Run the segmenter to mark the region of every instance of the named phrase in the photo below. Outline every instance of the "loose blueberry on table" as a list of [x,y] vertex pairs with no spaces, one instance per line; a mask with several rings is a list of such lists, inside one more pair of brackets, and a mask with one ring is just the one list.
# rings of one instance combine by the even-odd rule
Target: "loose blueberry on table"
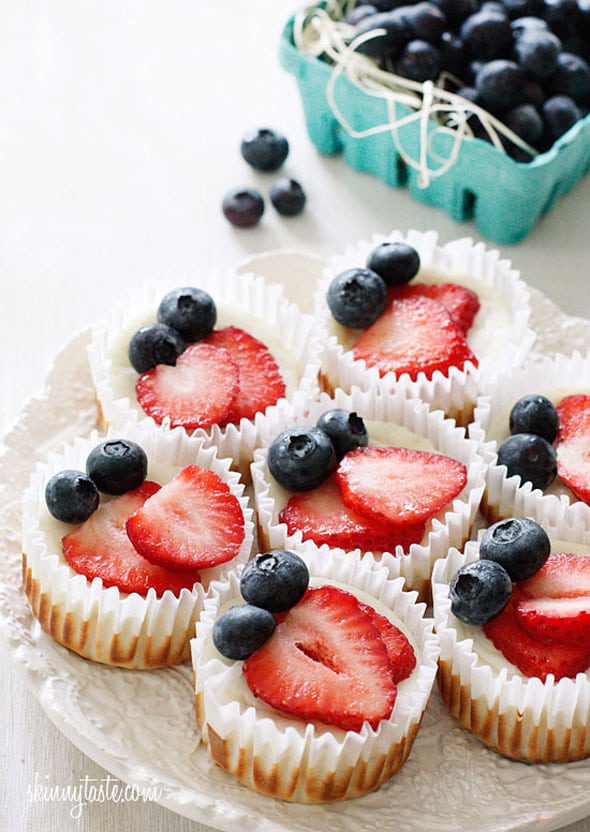
[[159,424],[168,421],[171,427],[183,426],[186,430],[238,422],[243,418],[250,419],[286,395],[286,389],[279,368],[271,353],[263,343],[242,329],[232,326],[216,329],[217,311],[214,301],[208,293],[196,287],[181,287],[170,292],[162,299],[157,312],[158,323],[145,325],[132,337],[128,350],[129,361],[140,375],[136,383],[137,400],[146,414]]
[[412,673],[417,663],[412,646],[403,632],[371,606],[361,602],[352,594],[331,584],[309,587],[309,572],[303,559],[293,552],[278,550],[259,555],[244,568],[240,583],[241,594],[248,603],[230,608],[215,621],[212,634],[213,643],[220,654],[231,660],[245,660],[242,669],[245,680],[254,695],[273,708],[298,719],[322,722],[345,730],[360,731],[366,721],[376,730],[380,721],[391,716],[397,696],[397,686]]
[[449,588],[452,614],[459,620],[469,625],[482,626],[485,635],[503,655],[512,664],[525,676],[539,678],[544,682],[551,673],[558,680],[586,672],[590,665],[590,558],[567,553],[551,554],[551,543],[545,531],[532,520],[525,518],[510,518],[494,525],[485,532],[480,542],[480,559],[463,566],[452,578]]

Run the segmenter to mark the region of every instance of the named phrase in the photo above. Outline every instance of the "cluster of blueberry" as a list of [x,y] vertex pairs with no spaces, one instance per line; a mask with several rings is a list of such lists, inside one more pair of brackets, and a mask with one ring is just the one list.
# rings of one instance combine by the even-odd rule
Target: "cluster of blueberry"
[[291,551],[276,550],[255,556],[246,566],[240,579],[240,591],[247,604],[239,606],[233,606],[215,621],[212,637],[217,650],[225,657],[235,660],[245,660],[257,650],[270,638],[276,626],[275,614],[284,613],[300,601],[308,588],[310,577],[308,569],[303,559]]
[[62,522],[76,524],[85,522],[99,506],[99,492],[111,495],[120,495],[138,488],[146,480],[148,465],[147,457],[141,446],[131,441],[118,439],[105,441],[94,448],[87,458],[86,467],[86,474],[80,471],[68,469],[55,474],[47,483],[45,494],[46,504],[51,515]]
[[452,578],[449,589],[452,613],[465,623],[483,625],[497,617],[507,605],[512,597],[513,583],[529,579],[543,567],[550,556],[551,544],[548,535],[536,522],[528,518],[511,518],[497,522],[485,531],[480,542],[479,559],[461,568]]
[[557,457],[553,444],[557,438],[559,427],[559,416],[553,403],[543,395],[531,394],[518,399],[510,412],[509,423],[511,435],[498,449],[498,464],[507,466],[508,476],[519,475],[523,482],[531,482],[534,488],[543,489],[547,488],[557,476]]
[[[451,0],[411,3],[406,0],[359,0],[346,19],[353,27],[351,39],[380,29],[382,33],[359,44],[358,51],[379,61],[381,67],[417,82],[436,81],[444,71],[447,88],[494,115],[525,142],[539,151],[548,150],[555,141],[588,112],[590,104],[590,3],[586,0]],[[532,156],[505,138],[505,150],[519,162],[529,162]],[[476,137],[490,139],[477,115],[472,115],[468,123]]]
[[185,349],[187,344],[205,338],[213,331],[217,318],[216,306],[211,296],[203,290],[193,287],[186,287],[173,290],[164,297],[158,308],[157,317],[158,323],[145,325],[136,332],[129,343],[128,356],[131,364],[138,373],[143,374],[159,364],[175,366],[178,357]]
[[[274,130],[263,128],[245,136],[241,143],[241,154],[245,161],[256,171],[267,173],[277,171],[288,157],[289,145],[286,137]],[[223,213],[229,222],[236,227],[247,228],[256,225],[263,215],[265,206],[263,198],[259,191],[253,188],[239,188],[231,190],[224,198],[222,204]],[[277,181],[270,190],[270,200],[279,214],[286,217],[298,216],[303,210],[306,200],[305,192],[297,181],[289,178],[284,178]]]
[[401,242],[386,242],[375,248],[367,260],[367,267],[346,270],[335,277],[331,283],[327,295],[327,301],[334,319],[343,326],[356,329],[366,329],[383,313],[388,301],[387,286],[402,285],[408,283],[416,276],[420,268],[420,256],[413,247]]

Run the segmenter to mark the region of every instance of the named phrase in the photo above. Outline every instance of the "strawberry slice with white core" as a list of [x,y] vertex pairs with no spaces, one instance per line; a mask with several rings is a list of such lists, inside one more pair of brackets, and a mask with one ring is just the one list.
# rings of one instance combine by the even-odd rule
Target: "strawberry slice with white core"
[[312,540],[319,546],[325,544],[333,548],[341,548],[345,550],[359,549],[374,552],[394,552],[397,545],[402,545],[406,551],[412,543],[419,543],[424,536],[425,523],[407,525],[387,524],[371,519],[365,519],[344,504],[336,479],[333,475],[318,488],[292,496],[279,515],[279,521],[286,524],[290,535],[300,530],[304,540]]
[[426,521],[438,512],[462,491],[467,481],[467,470],[463,464],[452,458],[443,455],[404,448],[389,447],[385,448],[370,447],[358,449],[347,454],[340,463],[335,475],[345,504],[364,517],[387,523],[414,524]]
[[529,598],[573,598],[581,596],[590,596],[590,558],[567,553],[551,554],[542,568],[532,577],[519,583],[519,590]]
[[416,665],[416,659],[413,648],[404,633],[389,621],[385,616],[378,614],[373,607],[361,603],[360,607],[367,614],[383,640],[387,650],[391,665],[395,683],[398,684],[406,678],[411,675]]
[[129,539],[125,527],[128,517],[144,505],[161,487],[155,483],[146,481],[139,488],[104,502],[80,527],[63,538],[62,545],[65,560],[76,572],[85,576],[90,580],[101,577],[105,587],[117,586],[122,592],[146,595],[151,587],[160,595],[167,589],[177,596],[184,587],[191,589],[200,579],[199,573],[193,570],[173,572],[149,562],[138,553]]
[[238,423],[241,418],[253,419],[258,412],[264,412],[267,407],[275,404],[278,400],[286,395],[286,388],[275,360],[265,344],[240,328],[232,326],[213,332],[205,339],[205,343],[227,350],[239,368],[239,390],[226,422]]
[[520,626],[534,637],[542,641],[552,642],[590,647],[590,595],[571,598],[546,598],[522,600],[515,605],[516,613]]
[[207,344],[197,343],[187,348],[179,357],[175,366],[158,365],[139,377],[136,383],[137,400],[146,414],[159,425],[168,417],[171,427],[180,426],[190,430],[222,423],[227,419],[236,400],[239,390],[239,368],[228,351]]
[[216,473],[195,465],[189,465],[172,480],[166,484],[141,508],[129,517],[127,524],[127,534],[138,552],[151,562],[162,565],[172,570],[181,570],[212,567],[230,560],[237,556],[245,536],[243,512],[238,500]]
[[473,291],[459,284],[451,283],[439,284],[412,283],[399,286],[394,286],[389,289],[389,295],[390,299],[418,296],[427,297],[440,303],[448,312],[456,325],[465,336],[469,331],[480,308],[480,304],[477,294]]
[[574,493],[581,500],[590,505],[590,395],[572,395],[563,399],[557,407],[559,419],[559,431],[556,451],[557,455],[558,473],[561,479]]
[[381,376],[391,372],[399,376],[406,373],[415,381],[421,371],[429,380],[437,370],[446,375],[451,367],[463,368],[466,362],[470,361],[477,367],[477,361],[462,333],[444,307],[436,301],[422,296],[411,296],[393,300],[378,319],[361,335],[354,345],[352,351],[355,359],[365,361],[368,367],[377,367]]
[[380,635],[353,595],[329,585],[307,590],[302,600],[286,614],[268,641],[244,663],[243,670],[247,683],[254,694],[272,707],[303,720],[316,721],[358,732],[367,721],[375,730],[381,720],[389,718],[395,703],[397,692],[386,647]]

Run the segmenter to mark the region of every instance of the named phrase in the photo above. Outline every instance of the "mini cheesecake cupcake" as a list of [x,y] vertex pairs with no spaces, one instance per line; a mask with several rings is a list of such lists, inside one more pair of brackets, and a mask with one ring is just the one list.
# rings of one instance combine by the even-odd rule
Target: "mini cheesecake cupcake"
[[106,441],[95,432],[87,439],[77,438],[60,453],[50,452],[47,463],[38,463],[23,501],[23,585],[35,616],[56,641],[84,657],[103,663],[137,669],[174,665],[187,660],[192,629],[210,582],[224,576],[235,564],[249,559],[253,534],[252,513],[237,474],[229,471],[229,461],[218,459],[215,449],[205,447],[203,438],[190,438],[181,428],[163,432],[144,422],[109,431]]
[[343,256],[332,258],[323,274],[316,297],[316,315],[325,349],[322,365],[322,386],[330,394],[336,387],[403,391],[409,396],[427,401],[464,425],[470,422],[481,378],[495,377],[522,363],[535,337],[529,327],[530,308],[528,290],[508,261],[500,260],[498,252],[464,238],[440,247],[436,233],[410,231],[405,239],[399,231],[349,248]]
[[401,574],[422,599],[428,599],[433,561],[446,556],[449,546],[462,547],[470,534],[484,489],[485,467],[477,452],[477,444],[465,438],[465,431],[438,411],[431,411],[425,403],[405,398],[404,394],[386,395],[355,389],[349,396],[339,389],[332,399],[323,393],[319,401],[291,408],[290,413],[277,413],[267,420],[260,436],[264,446],[256,451],[252,471],[257,514],[259,541],[264,548],[288,548],[303,551],[316,545],[329,556],[330,551],[372,553],[395,575]]
[[321,346],[314,334],[314,321],[285,299],[280,286],[268,286],[261,277],[230,273],[199,277],[198,287],[175,287],[169,284],[148,284],[111,312],[110,318],[94,328],[89,357],[96,393],[101,427],[118,426],[132,419],[148,418],[165,427],[181,427],[190,433],[202,429],[218,448],[221,456],[232,458],[235,468],[247,474],[256,442],[256,423],[267,410],[296,395],[313,396],[317,393]]
[[481,443],[481,455],[488,464],[487,488],[482,507],[490,522],[511,515],[521,516],[546,517],[553,523],[565,505],[571,523],[582,523],[590,530],[590,353],[584,356],[576,353],[570,357],[559,355],[515,370],[507,376],[488,386],[478,400],[473,423],[469,428],[470,437]]
[[196,637],[191,643],[195,683],[197,720],[212,759],[248,788],[284,800],[307,804],[355,798],[380,787],[402,767],[412,748],[435,679],[438,648],[429,620],[424,619],[425,606],[416,602],[416,593],[403,592],[403,579],[390,580],[387,571],[366,560],[341,556],[326,558],[318,549],[300,553],[280,551],[261,554],[240,573],[232,572],[226,581],[213,583],[198,623]]
[[532,763],[568,762],[590,757],[590,536],[573,532],[563,516],[558,526],[544,529],[530,518],[510,518],[498,522],[481,534],[478,542],[467,543],[464,554],[451,548],[448,558],[435,564],[433,576],[434,615],[441,648],[439,683],[442,697],[453,716],[485,744],[508,757]]

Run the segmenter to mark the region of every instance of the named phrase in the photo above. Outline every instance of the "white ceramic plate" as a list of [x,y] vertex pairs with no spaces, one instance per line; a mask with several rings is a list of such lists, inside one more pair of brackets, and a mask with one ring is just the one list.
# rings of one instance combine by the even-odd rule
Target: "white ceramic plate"
[[[538,832],[556,828],[590,813],[590,761],[564,766],[532,766],[511,762],[486,749],[448,716],[437,694],[433,695],[411,756],[401,773],[380,791],[355,801],[319,806],[294,805],[268,799],[247,790],[211,763],[199,740],[193,710],[193,686],[189,667],[146,672],[133,672],[89,663],[58,645],[39,628],[20,589],[20,499],[35,460],[76,433],[85,434],[95,426],[94,396],[85,354],[88,331],[71,340],[56,358],[44,390],[28,402],[5,437],[0,461],[0,625],[14,659],[49,717],[75,745],[119,779],[141,786],[161,786],[163,805],[182,815],[223,830],[246,830],[250,832],[309,832],[310,828],[330,832],[412,832],[416,830],[487,832],[533,828]],[[540,334],[537,352],[585,350],[590,342],[590,322],[564,316],[554,305],[533,291],[534,327]],[[322,261],[279,251],[252,259],[243,267],[286,282],[287,293],[298,299],[309,298]]]

